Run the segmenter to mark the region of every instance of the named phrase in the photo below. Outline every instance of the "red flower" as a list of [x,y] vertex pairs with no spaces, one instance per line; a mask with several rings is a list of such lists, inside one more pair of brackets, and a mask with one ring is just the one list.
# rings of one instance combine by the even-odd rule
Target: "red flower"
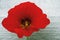
[[38,29],[43,29],[44,28],[50,23],[49,19],[48,19],[46,14],[43,14],[42,10],[33,3],[27,2],[23,3],[22,3],[16,6],[8,11],[8,17],[3,20],[2,23],[2,24],[8,31],[16,33],[20,38],[24,36],[29,36],[34,32],[40,30]]

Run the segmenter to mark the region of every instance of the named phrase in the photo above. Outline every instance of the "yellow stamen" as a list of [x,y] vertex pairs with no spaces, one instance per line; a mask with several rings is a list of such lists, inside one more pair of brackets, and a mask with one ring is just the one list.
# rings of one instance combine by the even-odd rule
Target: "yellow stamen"
[[25,21],[25,25],[27,28],[28,24],[28,21]]
[[29,26],[28,21],[25,21],[24,23],[25,25],[22,24],[21,27],[22,25],[23,29],[28,27]]

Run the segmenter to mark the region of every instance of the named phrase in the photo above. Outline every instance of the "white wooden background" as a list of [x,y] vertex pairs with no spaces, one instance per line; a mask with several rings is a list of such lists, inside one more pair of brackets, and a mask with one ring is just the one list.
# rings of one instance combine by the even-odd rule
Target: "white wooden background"
[[43,12],[47,14],[49,19],[50,19],[51,22],[50,25],[47,26],[46,29],[42,29],[38,32],[37,33],[33,33],[33,34],[30,38],[30,40],[60,40],[60,0],[0,0],[0,40],[25,40],[27,38],[19,39],[16,34],[8,32],[5,28],[4,29],[1,23],[4,17],[5,18],[8,14],[7,13],[9,9],[22,2],[29,1],[33,2],[43,10]]

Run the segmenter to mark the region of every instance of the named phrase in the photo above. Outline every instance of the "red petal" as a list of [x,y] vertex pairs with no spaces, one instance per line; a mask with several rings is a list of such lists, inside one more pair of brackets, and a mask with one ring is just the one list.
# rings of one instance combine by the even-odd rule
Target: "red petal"
[[14,27],[10,27],[12,26],[8,24],[8,19],[6,17],[2,22],[3,26],[9,31],[14,32]]
[[24,30],[24,35],[27,36],[31,36],[33,32],[40,30],[32,27],[34,26],[30,25],[32,26],[28,26],[30,27]]
[[15,33],[17,34],[19,38],[22,38],[24,34],[22,33],[24,32],[21,28],[17,28],[16,30],[15,28]]
[[45,14],[42,14],[42,16],[41,14],[39,18],[39,15],[34,18],[33,17],[33,21],[32,25],[36,27],[33,27],[38,29],[42,28],[45,28],[50,22],[46,15]]

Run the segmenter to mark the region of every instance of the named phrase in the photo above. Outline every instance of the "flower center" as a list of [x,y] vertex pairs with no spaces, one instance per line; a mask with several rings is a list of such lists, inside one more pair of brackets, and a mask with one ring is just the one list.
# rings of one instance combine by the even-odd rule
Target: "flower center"
[[23,28],[28,28],[26,27],[30,26],[31,22],[31,20],[27,18],[23,19],[22,18],[21,23]]

